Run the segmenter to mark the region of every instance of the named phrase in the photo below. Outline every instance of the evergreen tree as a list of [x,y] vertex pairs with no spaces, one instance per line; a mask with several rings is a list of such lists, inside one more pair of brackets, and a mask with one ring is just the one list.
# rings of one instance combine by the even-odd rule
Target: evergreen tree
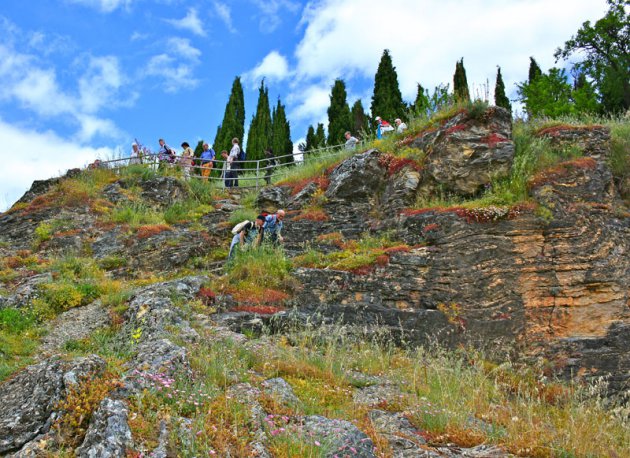
[[314,149],[315,141],[315,130],[312,125],[309,125],[309,127],[306,136],[304,151],[309,151],[313,149]]
[[232,89],[225,111],[222,123],[218,127],[216,136],[214,142],[213,149],[218,153],[224,150],[230,151],[232,145],[232,138],[238,138],[241,145],[244,135],[245,112],[243,90],[240,79],[240,77],[236,77],[233,83]]
[[528,81],[530,84],[538,77],[542,75],[542,71],[536,61],[533,57],[530,57],[530,64],[529,68]]
[[430,110],[430,98],[427,90],[425,90],[421,84],[417,84],[417,94],[414,102],[410,107],[413,113],[418,116],[427,115]]
[[347,98],[345,84],[343,80],[337,78],[333,86],[330,98],[330,106],[328,109],[328,118],[329,122],[328,129],[328,145],[338,145],[345,142],[344,133],[350,129],[352,125],[350,109],[346,100]]
[[360,99],[357,99],[353,106],[351,110],[352,125],[351,130],[352,134],[356,136],[364,132],[369,132],[369,125],[367,115],[366,115]]
[[318,123],[314,138],[313,148],[316,149],[325,147],[327,143],[326,142],[326,137],[324,129],[324,124],[322,123]]
[[394,119],[399,118],[406,119],[406,104],[403,102],[400,90],[396,71],[393,65],[389,50],[385,49],[382,56],[375,76],[374,89],[371,105],[371,113],[373,117],[378,116],[393,124]]
[[510,102],[505,93],[505,87],[502,76],[500,67],[496,67],[498,68],[497,72],[494,96],[496,106],[505,108],[511,112],[512,107]]
[[293,163],[293,144],[290,138],[290,126],[286,117],[285,108],[278,99],[277,105],[273,108],[272,125],[272,137],[271,146],[275,156],[283,156],[288,155],[287,157],[283,157],[278,160],[282,163]]
[[470,101],[470,95],[467,80],[465,68],[463,62],[463,56],[461,60],[456,63],[456,67],[454,77],[454,95],[456,100],[461,101]]
[[[268,95],[268,89],[264,85],[264,79],[260,84],[258,102],[256,112],[252,118],[248,134],[246,151],[247,155],[247,160],[258,160],[264,158],[264,152],[272,143],[272,126]],[[252,167],[252,164],[247,164],[248,167]]]

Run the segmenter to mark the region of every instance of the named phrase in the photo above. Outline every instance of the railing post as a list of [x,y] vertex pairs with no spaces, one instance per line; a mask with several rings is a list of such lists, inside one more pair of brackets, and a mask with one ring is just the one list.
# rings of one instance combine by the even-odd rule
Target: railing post
[[257,160],[256,163],[256,190],[258,190],[259,182],[260,161],[261,160]]

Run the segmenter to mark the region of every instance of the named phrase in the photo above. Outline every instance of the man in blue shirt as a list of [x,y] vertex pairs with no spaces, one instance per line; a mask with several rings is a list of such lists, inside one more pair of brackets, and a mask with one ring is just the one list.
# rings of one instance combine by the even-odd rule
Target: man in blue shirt
[[209,177],[213,167],[213,163],[215,156],[215,152],[207,143],[203,143],[203,150],[200,157],[201,161],[202,175],[202,180],[207,181]]
[[271,241],[273,244],[282,243],[283,239],[281,233],[283,225],[283,221],[285,214],[285,210],[279,209],[275,214],[267,215],[264,222],[263,227],[264,239]]

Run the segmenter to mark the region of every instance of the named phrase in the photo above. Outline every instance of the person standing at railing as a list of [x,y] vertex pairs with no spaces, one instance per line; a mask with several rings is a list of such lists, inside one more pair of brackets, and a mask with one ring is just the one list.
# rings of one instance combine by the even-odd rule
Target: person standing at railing
[[228,173],[232,179],[231,184],[232,187],[238,187],[238,170],[241,165],[237,162],[241,151],[238,138],[232,138],[232,147],[229,154],[227,162],[227,167]]
[[131,152],[129,164],[132,165],[136,165],[141,164],[143,163],[142,152],[136,142],[133,142],[132,145],[132,152]]
[[274,168],[277,164],[277,160],[276,160],[271,147],[270,147],[265,150],[265,165],[266,169],[265,174],[265,180],[268,186],[271,182],[271,177],[273,173]]
[[398,117],[395,121],[396,127],[397,125],[396,132],[400,134],[404,132],[408,128],[406,123],[402,122],[403,121],[399,118]]
[[390,123],[385,120],[384,120],[379,116],[378,116],[374,119],[377,123],[377,139],[381,139],[384,134],[386,133],[394,130]]
[[171,148],[165,143],[164,139],[160,138],[159,141],[160,148],[158,152],[158,161],[159,159],[158,171],[162,171],[173,163],[175,162],[176,155],[175,151]]
[[346,140],[344,148],[345,147],[346,150],[354,150],[356,147],[359,141],[356,137],[352,136],[350,132],[348,131],[344,133]]
[[215,152],[207,143],[203,143],[203,150],[200,157],[201,161],[201,169],[202,179],[207,182],[214,165]]
[[183,149],[181,156],[179,160],[180,166],[182,167],[184,179],[189,181],[190,177],[190,173],[192,168],[194,154],[190,147],[190,145],[186,142],[184,142],[180,145]]

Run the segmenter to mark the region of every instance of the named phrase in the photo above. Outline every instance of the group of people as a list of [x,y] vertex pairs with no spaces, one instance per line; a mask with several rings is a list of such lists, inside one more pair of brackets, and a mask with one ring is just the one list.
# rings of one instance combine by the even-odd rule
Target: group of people
[[[219,160],[216,153],[207,143],[202,143],[203,150],[199,158],[196,158],[188,142],[181,143],[182,151],[179,155],[166,143],[164,139],[160,138],[159,143],[160,148],[156,154],[158,162],[158,170],[163,170],[169,167],[178,166],[182,169],[184,179],[189,180],[191,176],[191,172],[196,162],[201,170],[201,177],[204,181],[208,181],[212,171],[216,167]],[[230,151],[224,150],[219,155],[223,162],[221,174],[225,187],[238,187],[238,175],[243,166],[245,158],[238,138],[233,138]],[[274,168],[277,163],[271,148],[266,148],[265,153],[265,174],[264,178],[267,184],[270,184]],[[132,151],[130,157],[130,164],[143,164],[146,155],[135,140],[132,144]]]
[[396,128],[394,128],[390,123],[382,119],[379,115],[374,119],[377,123],[377,138],[380,139],[388,132],[396,130],[397,133],[403,133],[407,129],[407,125],[399,118],[395,119]]
[[[377,128],[376,135],[378,139],[381,139],[385,133],[389,132],[394,130],[394,127],[388,122],[384,120],[379,116],[374,119],[377,123]],[[359,142],[359,141],[356,137],[352,136],[351,132],[347,131],[344,135],[346,140],[344,146],[346,150],[354,150]],[[395,119],[396,129],[395,129],[397,133],[402,133],[408,128],[406,124],[399,118]]]
[[280,209],[274,214],[261,214],[253,221],[245,221],[239,224],[234,228],[233,232],[235,232],[231,242],[228,256],[228,260],[232,259],[237,250],[244,250],[253,247],[260,247],[265,241],[275,245],[283,242],[283,238],[281,234],[285,212],[284,210]]

